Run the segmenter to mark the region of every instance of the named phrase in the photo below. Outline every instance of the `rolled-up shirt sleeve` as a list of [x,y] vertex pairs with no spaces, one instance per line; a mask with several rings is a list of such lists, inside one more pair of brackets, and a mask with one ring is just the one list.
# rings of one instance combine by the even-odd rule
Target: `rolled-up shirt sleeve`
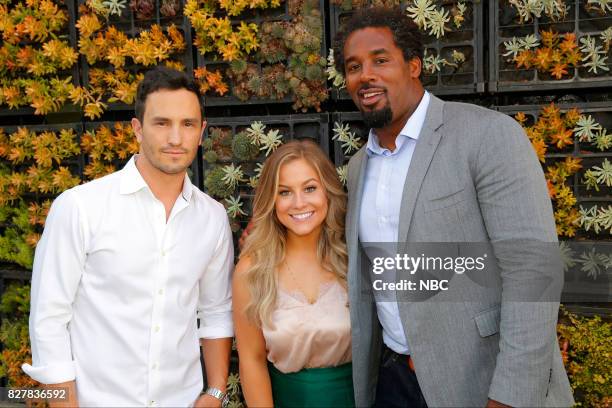
[[231,277],[234,266],[233,241],[228,219],[225,215],[219,239],[210,262],[201,278],[199,287],[200,293],[198,311],[198,317],[200,322],[199,331],[199,337],[208,339],[233,337]]
[[69,190],[60,195],[53,203],[46,220],[44,231],[36,249],[32,277],[29,329],[32,353],[33,364],[23,364],[22,369],[33,379],[46,385],[75,380],[75,367],[72,356],[70,336],[68,330],[68,325],[72,317],[72,306],[83,271],[85,260],[85,252],[86,220],[80,208],[76,194]]

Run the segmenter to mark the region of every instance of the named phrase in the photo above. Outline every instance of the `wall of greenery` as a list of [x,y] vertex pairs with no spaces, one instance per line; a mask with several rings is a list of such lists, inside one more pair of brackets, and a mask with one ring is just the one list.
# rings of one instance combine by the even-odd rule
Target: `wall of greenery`
[[[581,317],[564,310],[559,327],[559,339],[576,397],[586,406],[609,406],[612,377],[606,363],[612,351],[609,284],[612,277],[612,51],[612,3],[599,0],[341,0],[0,0],[0,301],[0,386],[35,386],[19,369],[30,357],[28,337],[29,277],[35,249],[51,202],[61,191],[119,169],[138,148],[129,124],[138,82],[147,69],[159,63],[194,74],[205,97],[209,126],[203,146],[190,172],[194,182],[225,205],[237,238],[249,219],[253,192],[264,159],[281,144],[295,138],[310,138],[319,143],[335,162],[340,179],[346,181],[346,162],[367,138],[367,132],[345,90],[343,76],[334,69],[331,40],[354,10],[372,4],[401,6],[424,33],[426,46],[423,81],[429,91],[446,99],[480,104],[513,116],[523,126],[544,168],[565,260],[566,274],[565,301],[597,301],[602,307],[595,310],[604,317]],[[233,406],[241,406],[238,374],[234,372],[229,380]]]

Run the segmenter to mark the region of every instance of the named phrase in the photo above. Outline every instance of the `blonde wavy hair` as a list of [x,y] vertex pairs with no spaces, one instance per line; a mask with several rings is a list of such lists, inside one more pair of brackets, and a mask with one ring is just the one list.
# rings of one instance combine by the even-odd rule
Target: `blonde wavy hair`
[[346,208],[346,195],[335,168],[324,152],[314,142],[307,140],[294,140],[281,146],[265,161],[258,184],[253,204],[252,230],[246,239],[240,258],[249,257],[250,265],[245,275],[251,299],[245,310],[247,319],[257,325],[270,324],[270,316],[276,304],[277,288],[277,268],[285,258],[286,240],[287,236],[286,227],[281,224],[275,212],[275,203],[278,193],[280,170],[283,165],[302,158],[314,167],[322,184],[325,188],[328,201],[328,211],[322,226],[317,248],[317,258],[324,269],[334,274],[341,284],[346,287],[347,261],[347,254],[344,229]]

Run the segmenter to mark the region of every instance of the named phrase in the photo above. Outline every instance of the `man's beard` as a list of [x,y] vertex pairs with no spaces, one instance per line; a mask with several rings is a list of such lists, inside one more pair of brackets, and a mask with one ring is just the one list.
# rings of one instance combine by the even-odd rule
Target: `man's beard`
[[379,110],[369,111],[361,111],[363,121],[365,125],[369,128],[379,129],[385,127],[391,123],[393,114],[391,109],[388,105],[383,108]]

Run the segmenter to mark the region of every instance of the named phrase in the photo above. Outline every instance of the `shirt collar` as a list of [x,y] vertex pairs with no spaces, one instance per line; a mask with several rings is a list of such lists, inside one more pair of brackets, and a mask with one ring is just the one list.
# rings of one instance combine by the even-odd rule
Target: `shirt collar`
[[387,156],[397,154],[401,149],[407,138],[418,140],[421,129],[425,120],[426,114],[430,99],[429,93],[426,90],[419,104],[402,129],[399,133],[396,142],[396,148],[393,152],[381,146],[380,145],[378,137],[373,129],[370,129],[366,148],[368,156],[377,155],[381,156],[382,155]]
[[[125,195],[134,193],[144,188],[149,188],[146,182],[140,173],[136,166],[136,159],[137,155],[133,155],[122,170],[120,189],[120,193]],[[193,192],[193,186],[187,174],[185,174],[181,195],[185,201],[189,202]]]

